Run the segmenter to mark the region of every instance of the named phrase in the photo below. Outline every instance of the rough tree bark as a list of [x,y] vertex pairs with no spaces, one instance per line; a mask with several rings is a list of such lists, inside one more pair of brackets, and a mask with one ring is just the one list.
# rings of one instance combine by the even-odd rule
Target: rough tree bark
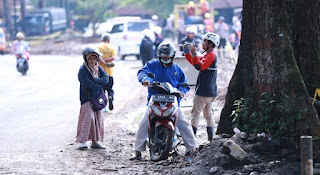
[[[261,92],[268,92],[275,95],[279,100],[289,97],[289,104],[302,111],[307,110],[304,114],[296,127],[300,134],[307,134],[320,136],[320,122],[316,111],[310,102],[310,96],[313,96],[316,87],[320,87],[320,43],[319,36],[320,22],[319,13],[320,2],[317,0],[304,1],[298,0],[245,0],[243,4],[242,36],[238,63],[229,85],[225,104],[220,117],[220,122],[217,129],[217,134],[225,133],[232,134],[232,119],[231,114],[234,109],[233,104],[235,100],[239,100],[242,97],[246,98],[250,92],[254,92],[254,100],[257,105]],[[278,117],[284,120],[289,116],[282,112]]]

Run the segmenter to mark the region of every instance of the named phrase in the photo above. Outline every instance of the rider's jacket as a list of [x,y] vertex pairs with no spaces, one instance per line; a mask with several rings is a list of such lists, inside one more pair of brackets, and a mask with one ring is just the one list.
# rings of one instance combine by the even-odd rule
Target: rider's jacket
[[[151,78],[148,77],[147,73],[150,72],[154,74],[155,74],[155,81],[160,82],[168,82],[174,87],[178,89],[183,93],[187,93],[190,89],[189,87],[184,87],[180,86],[183,82],[187,83],[187,80],[180,66],[175,63],[174,63],[170,66],[166,67],[162,64],[160,62],[158,59],[154,59],[147,62],[144,67],[139,70],[137,74],[138,78],[138,81],[142,83],[142,82],[147,80],[150,82],[152,82]],[[150,88],[148,88],[148,102],[150,99],[151,95],[155,94],[159,93],[155,91]],[[180,106],[180,98],[178,98],[178,106]]]
[[12,45],[12,52],[15,54],[23,54],[29,51],[30,49],[28,43],[26,41],[22,40],[18,41],[20,40],[15,40]]

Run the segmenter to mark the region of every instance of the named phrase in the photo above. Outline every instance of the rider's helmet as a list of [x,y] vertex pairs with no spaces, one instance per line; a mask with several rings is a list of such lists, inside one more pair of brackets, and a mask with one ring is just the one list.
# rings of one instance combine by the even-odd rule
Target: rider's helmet
[[153,27],[153,30],[155,34],[160,35],[162,31],[161,27],[157,26]]
[[219,22],[221,19],[221,21],[225,21],[225,18],[222,16],[220,16],[219,18]]
[[[176,52],[175,47],[171,42],[167,41],[162,41],[164,42],[161,42],[157,49],[157,56],[162,64],[171,65],[173,62],[173,58],[174,60],[175,54]],[[164,63],[161,59],[161,57],[167,57],[168,55],[171,59],[170,58],[170,62]]]
[[204,15],[206,19],[211,18],[211,14],[207,12],[208,13],[204,13],[206,14]]
[[16,34],[16,38],[19,40],[23,40],[24,38],[24,37],[23,33],[19,32]]
[[157,15],[153,15],[152,18],[152,20],[158,20],[158,16]]
[[195,3],[193,1],[189,1],[188,3],[188,7],[195,7]]
[[220,44],[220,36],[215,33],[209,32],[205,34],[203,38],[204,39],[208,40],[212,42],[213,42],[214,45],[217,46]]
[[110,40],[110,34],[108,33],[103,33],[101,36],[101,41],[104,41],[105,42]]
[[143,35],[148,38],[152,40],[153,42],[155,38],[154,32],[152,30],[148,29],[144,29],[142,32]]
[[97,46],[92,44],[87,45],[85,48],[84,48],[82,53],[84,61],[87,62],[87,55],[90,54],[95,54],[97,57],[97,61],[98,61],[100,56],[102,55]]
[[194,26],[191,26],[187,27],[185,32],[188,34],[189,33],[191,33],[196,34],[197,32],[196,27]]

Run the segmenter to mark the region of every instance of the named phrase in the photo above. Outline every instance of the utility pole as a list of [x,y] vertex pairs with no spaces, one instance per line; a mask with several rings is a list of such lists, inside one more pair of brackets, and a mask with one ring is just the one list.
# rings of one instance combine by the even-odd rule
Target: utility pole
[[24,16],[25,16],[26,10],[25,0],[20,0],[20,4],[21,16],[22,20]]
[[45,0],[40,0],[39,3],[39,7],[40,9],[45,8],[46,4],[45,5]]
[[17,0],[14,0],[14,33],[12,34],[16,35],[17,31],[17,11],[16,7],[17,3]]
[[21,26],[22,31],[24,31],[24,20],[23,22],[24,18],[26,12],[25,9],[26,11],[25,0],[20,0],[20,5],[21,19],[20,26],[21,24],[20,28]]
[[67,28],[69,28],[70,20],[70,14],[68,0],[64,0],[66,13],[67,17]]
[[5,24],[6,29],[6,33],[9,34],[10,34],[9,37],[11,39],[13,38],[12,34],[12,30],[11,28],[12,24],[11,13],[11,8],[10,8],[8,0],[3,0],[4,6],[5,17],[5,21],[6,25]]

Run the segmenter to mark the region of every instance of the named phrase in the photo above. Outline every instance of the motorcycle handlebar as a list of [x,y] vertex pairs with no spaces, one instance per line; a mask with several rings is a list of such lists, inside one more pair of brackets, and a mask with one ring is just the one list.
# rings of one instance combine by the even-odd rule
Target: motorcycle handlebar
[[[169,94],[174,95],[179,98],[183,98],[182,94],[181,96],[181,91],[176,88],[174,88],[174,91],[170,93],[171,92],[166,91],[168,90],[164,88],[162,84],[165,84],[160,82],[154,81],[152,82],[147,85],[143,85],[143,86],[152,88],[157,91],[164,94],[168,94],[169,96]],[[164,93],[159,91],[161,91],[162,90],[166,92]]]

